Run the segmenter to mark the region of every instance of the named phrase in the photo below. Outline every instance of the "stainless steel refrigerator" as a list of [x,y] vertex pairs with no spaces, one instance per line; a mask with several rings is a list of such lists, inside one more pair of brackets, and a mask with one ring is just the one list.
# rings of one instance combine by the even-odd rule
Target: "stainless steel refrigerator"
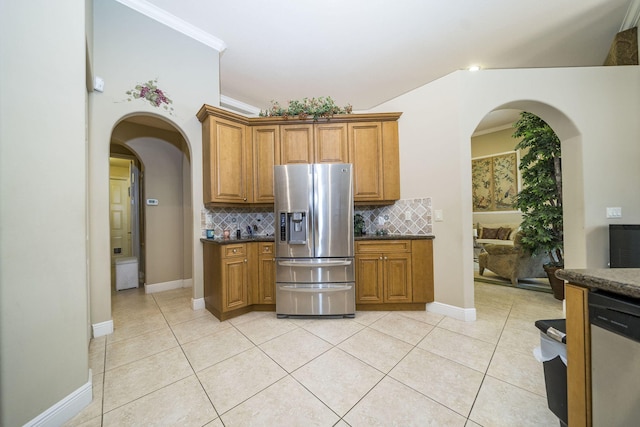
[[353,317],[355,313],[353,206],[352,164],[295,164],[274,166],[276,283],[276,310],[278,317],[297,316],[336,316]]

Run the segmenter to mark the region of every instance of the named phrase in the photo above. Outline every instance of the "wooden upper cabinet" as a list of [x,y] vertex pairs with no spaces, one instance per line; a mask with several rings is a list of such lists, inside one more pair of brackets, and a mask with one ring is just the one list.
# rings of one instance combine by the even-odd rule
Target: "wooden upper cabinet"
[[400,199],[398,125],[397,121],[401,113],[381,113],[337,115],[329,119],[285,119],[281,117],[264,117],[250,118],[215,107],[204,105],[196,115],[203,125],[203,157],[204,203],[218,205],[273,204],[273,166],[278,164],[313,163],[353,163],[354,178],[354,201],[358,204],[388,204]]
[[249,142],[249,132],[244,124],[216,117],[209,116],[203,123],[203,194],[205,203],[246,203],[251,202],[248,192],[248,186],[251,179],[251,170],[249,163],[251,156],[251,148]]
[[382,122],[348,123],[349,162],[353,164],[354,174],[354,202],[371,202],[390,203],[400,198],[399,156],[398,126],[397,121],[386,121]]
[[330,123],[316,124],[314,128],[315,143],[314,144],[314,159],[315,163],[349,163],[348,148],[348,135],[346,123]]
[[254,126],[252,129],[253,172],[253,201],[256,203],[274,203],[273,174],[273,166],[280,163],[279,141],[280,139],[280,127],[277,125],[266,125],[264,126]]
[[313,163],[313,143],[314,139],[313,124],[298,124],[294,125],[280,125],[280,158],[281,164],[303,163]]
[[366,200],[380,201],[384,200],[383,187],[383,174],[384,172],[382,130],[381,122],[372,122],[370,123],[349,123],[348,127],[349,133],[349,146],[350,160],[354,166],[353,170],[354,180],[354,202]]

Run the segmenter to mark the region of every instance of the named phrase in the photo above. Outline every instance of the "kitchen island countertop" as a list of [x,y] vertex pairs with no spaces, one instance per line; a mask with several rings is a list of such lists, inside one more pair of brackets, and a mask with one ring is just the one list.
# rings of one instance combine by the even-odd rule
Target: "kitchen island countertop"
[[561,269],[556,272],[557,277],[568,281],[594,290],[598,289],[635,298],[640,298],[640,268],[605,268],[601,269]]
[[[404,235],[392,234],[382,235],[369,234],[361,236],[356,236],[354,241],[379,240],[410,240],[435,239],[435,235]],[[231,239],[225,240],[221,238],[208,239],[206,238],[200,238],[201,242],[206,243],[214,243],[223,245],[239,243],[262,242],[274,242],[275,240],[274,236],[260,236],[250,237],[252,238]]]

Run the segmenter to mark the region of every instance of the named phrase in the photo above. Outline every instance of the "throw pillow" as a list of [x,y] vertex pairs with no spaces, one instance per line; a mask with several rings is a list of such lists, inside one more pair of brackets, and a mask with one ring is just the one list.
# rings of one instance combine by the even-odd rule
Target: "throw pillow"
[[502,240],[507,240],[509,237],[511,232],[511,228],[500,227],[497,233],[497,239]]
[[499,228],[483,228],[482,231],[482,239],[496,239]]

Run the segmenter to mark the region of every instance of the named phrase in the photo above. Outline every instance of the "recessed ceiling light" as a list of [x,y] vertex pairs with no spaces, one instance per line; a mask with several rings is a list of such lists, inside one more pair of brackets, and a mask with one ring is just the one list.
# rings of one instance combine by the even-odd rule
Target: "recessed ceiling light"
[[473,72],[474,71],[479,71],[481,67],[478,65],[473,65],[469,66],[468,70]]

